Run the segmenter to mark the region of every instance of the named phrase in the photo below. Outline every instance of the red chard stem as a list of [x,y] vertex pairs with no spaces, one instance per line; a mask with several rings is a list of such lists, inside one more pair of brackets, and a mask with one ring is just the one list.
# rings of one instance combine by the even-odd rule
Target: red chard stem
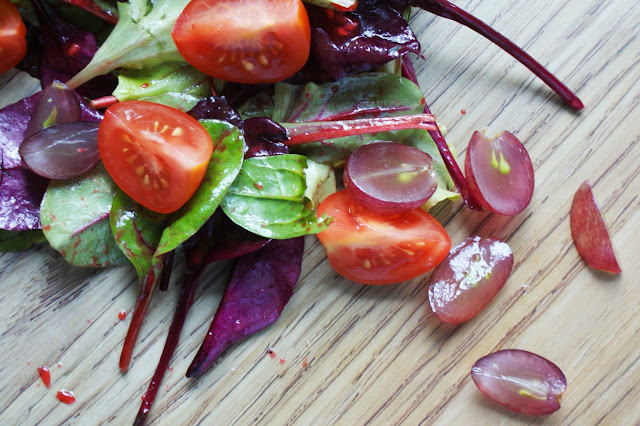
[[428,114],[414,114],[416,115],[370,118],[337,121],[294,123],[281,123],[287,129],[288,139],[283,144],[290,146],[348,136],[397,130],[416,129],[432,130],[436,128],[434,116]]
[[441,17],[453,20],[469,28],[483,36],[494,43],[524,65],[537,76],[575,110],[582,110],[584,106],[581,100],[569,89],[543,66],[523,50],[505,37],[480,20],[446,0],[415,0],[411,2],[414,6],[419,7]]
[[96,109],[106,109],[115,104],[119,102],[117,98],[114,96],[109,95],[111,96],[106,96],[92,100],[90,103],[91,108]]
[[207,263],[203,258],[194,265],[190,265],[186,271],[173,319],[167,336],[161,357],[147,390],[143,396],[141,406],[134,422],[134,426],[143,425],[160,388],[166,371],[169,367],[170,362],[179,342],[180,337],[188,312],[192,306],[198,280]]
[[140,291],[133,312],[132,318],[123,346],[119,363],[119,367],[123,372],[127,371],[130,364],[134,348],[140,331],[153,294],[160,275],[162,270],[163,259],[159,259],[159,262],[147,272],[143,279]]
[[[482,211],[483,207],[479,203],[473,196],[470,190],[466,180],[455,158],[451,152],[439,128],[436,123],[435,129],[429,131],[430,136],[434,141],[439,151],[449,173],[457,189],[467,206],[473,210]],[[402,59],[401,63],[402,75],[419,86],[415,70],[409,58],[406,54]],[[426,101],[424,109],[425,114],[432,114]]]

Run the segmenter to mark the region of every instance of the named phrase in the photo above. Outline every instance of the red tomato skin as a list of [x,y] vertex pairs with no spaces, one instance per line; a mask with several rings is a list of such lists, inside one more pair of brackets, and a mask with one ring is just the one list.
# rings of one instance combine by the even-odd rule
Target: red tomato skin
[[180,53],[187,62],[208,75],[228,81],[248,84],[273,83],[286,79],[302,68],[309,56],[311,39],[309,20],[305,7],[300,0],[193,0],[185,8],[177,20],[172,33],[173,39]]
[[192,117],[176,109],[156,103],[140,101],[126,101],[115,104],[106,111],[98,133],[98,142],[101,158],[107,170],[118,186],[128,195],[136,201],[151,210],[161,213],[172,213],[184,205],[193,195],[203,179],[213,151],[213,146],[209,134],[199,122]]
[[429,214],[420,208],[391,215],[383,215],[370,211],[356,202],[345,189],[327,197],[318,207],[318,216],[326,215],[332,217],[332,221],[328,228],[317,235],[326,250],[328,260],[337,273],[348,279],[359,283],[376,285],[400,283],[412,279],[429,271],[441,262],[447,255],[451,246],[451,241],[445,229]]
[[22,60],[26,53],[27,48],[26,37],[26,27],[16,6],[8,0],[0,0],[0,74],[4,73],[17,65]]

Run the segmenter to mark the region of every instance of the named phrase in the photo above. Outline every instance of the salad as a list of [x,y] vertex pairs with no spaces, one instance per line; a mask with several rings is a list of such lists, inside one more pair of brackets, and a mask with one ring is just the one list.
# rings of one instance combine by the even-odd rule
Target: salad
[[[3,111],[13,117],[31,116],[18,131],[25,134],[34,121],[43,129],[23,138],[19,157],[40,177],[41,203],[31,203],[32,216],[5,217],[8,244],[25,248],[43,237],[71,264],[93,267],[132,263],[138,273],[141,289],[120,361],[122,371],[129,367],[137,337],[153,293],[167,284],[175,250],[184,251],[187,270],[166,354],[147,393],[137,421],[143,421],[167,367],[193,298],[198,276],[210,261],[239,257],[209,333],[218,339],[206,340],[186,375],[201,375],[229,345],[274,322],[288,301],[301,269],[302,236],[328,231],[340,221],[340,213],[358,197],[347,191],[352,187],[389,207],[379,188],[366,189],[359,178],[358,146],[383,139],[412,145],[412,149],[429,154],[424,178],[435,184],[426,198],[417,197],[423,207],[409,207],[417,214],[415,230],[433,230],[414,246],[435,241],[426,251],[431,263],[420,260],[421,270],[375,282],[360,277],[372,266],[338,252],[332,261],[333,247],[345,248],[340,234],[323,243],[336,270],[356,281],[379,285],[407,280],[430,270],[444,259],[451,246],[445,231],[426,211],[441,201],[462,196],[469,207],[505,213],[482,181],[480,165],[464,165],[473,185],[465,180],[426,106],[406,53],[420,53],[405,19],[411,4],[447,17],[458,12],[457,19],[513,49],[484,26],[445,2],[392,3],[364,2],[352,13],[344,5],[288,6],[285,10],[301,7],[291,18],[279,10],[272,11],[294,23],[281,26],[289,33],[262,38],[273,58],[257,53],[250,60],[244,57],[221,70],[205,69],[191,51],[199,34],[181,34],[181,28],[198,28],[199,2],[172,2],[133,2],[119,4],[117,24],[98,48],[90,33],[77,30],[69,40],[85,40],[86,44],[73,42],[61,55],[85,54],[87,61],[79,71],[53,67],[50,75],[70,74],[66,87],[53,79],[44,92]],[[135,163],[147,153],[125,151],[144,144],[122,144],[151,130],[172,136],[171,148],[187,140],[189,145],[176,151],[153,152],[153,162]],[[59,162],[62,153],[47,154],[52,140],[82,138],[74,163],[91,166],[69,177],[69,163]],[[310,48],[335,49],[336,57],[320,54],[309,61],[288,58],[305,52],[279,42],[279,37],[299,39],[308,32],[307,12],[313,36]],[[43,34],[67,27],[51,6],[37,1],[32,3]],[[544,69],[532,64],[532,68],[574,108],[582,108],[580,101]],[[264,78],[252,70],[283,58],[295,67]],[[496,157],[497,169],[503,176],[519,157],[505,149]],[[117,14],[113,9],[96,3],[90,11],[108,22]],[[344,165],[348,190],[337,191],[334,171]],[[414,179],[414,168],[397,170],[397,186]],[[405,200],[399,210],[380,216],[407,221]],[[386,155],[361,154],[365,166],[374,158],[401,155],[389,150]],[[89,226],[73,216],[74,210],[90,215]],[[392,38],[380,41],[377,36],[388,33],[387,26],[396,27]],[[516,202],[514,214],[525,208],[530,196]],[[10,183],[20,191],[19,182],[33,178],[20,176]],[[103,91],[114,83],[112,71],[118,71],[117,88]],[[369,43],[378,48],[372,58],[369,44],[360,52],[360,45]],[[352,262],[365,264],[352,275]],[[80,119],[64,120],[73,109]],[[77,123],[100,122],[79,130]],[[514,56],[530,61],[519,49]],[[377,241],[375,235],[362,237],[364,241]],[[266,273],[273,284],[263,287]],[[377,280],[385,268],[373,270]],[[359,212],[370,220],[370,209]],[[54,111],[39,99],[54,103]],[[360,38],[373,31],[373,40]],[[207,58],[201,63],[223,62]],[[153,197],[153,189],[166,196]],[[258,292],[263,298],[246,298]],[[339,206],[321,209],[330,202]],[[532,192],[533,182],[523,186]],[[260,270],[260,280],[251,275]]]

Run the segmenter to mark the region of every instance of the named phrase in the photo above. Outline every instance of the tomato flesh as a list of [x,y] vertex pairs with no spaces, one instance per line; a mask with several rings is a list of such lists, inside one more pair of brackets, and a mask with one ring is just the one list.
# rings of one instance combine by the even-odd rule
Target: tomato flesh
[[4,73],[18,64],[26,54],[27,47],[26,38],[26,27],[22,20],[18,10],[9,0],[0,0],[0,73]]
[[309,21],[306,10],[300,0],[193,0],[186,7],[178,18],[171,35],[180,53],[187,62],[208,75],[228,81],[248,84],[277,82],[289,77],[299,70],[307,61],[310,49],[310,32]]
[[208,133],[200,123],[192,117],[171,107],[149,102],[135,101],[125,101],[112,106],[106,111],[98,133],[98,142],[101,158],[107,170],[118,186],[133,199],[151,210],[162,213],[170,213],[177,210],[185,204],[195,192],[203,179],[213,151],[213,145]]
[[391,284],[410,280],[430,270],[439,264],[449,253],[451,242],[446,230],[430,214],[419,208],[405,212],[388,215],[382,215],[371,211],[357,203],[347,191],[343,190],[329,196],[319,205],[318,214],[332,217],[332,221],[328,228],[317,235],[326,250],[328,260],[337,273],[353,281],[365,284]]

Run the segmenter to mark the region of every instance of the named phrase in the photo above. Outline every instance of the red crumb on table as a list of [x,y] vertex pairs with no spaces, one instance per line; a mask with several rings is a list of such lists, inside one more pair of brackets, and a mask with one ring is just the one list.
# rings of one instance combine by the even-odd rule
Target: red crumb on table
[[126,318],[127,314],[128,313],[124,310],[121,310],[118,314],[118,318],[122,321]]
[[303,368],[307,368],[308,366],[308,359],[306,356],[305,359],[304,359],[302,364]]
[[284,357],[280,357],[279,362],[280,364],[284,364],[286,360]]
[[62,389],[63,390],[58,391],[56,396],[58,400],[66,404],[70,404],[75,403],[76,399],[72,391],[70,391]]
[[50,388],[51,377],[50,376],[50,371],[48,367],[46,366],[42,366],[37,368],[37,370],[39,374],[42,381],[48,390],[49,387]]
[[462,115],[465,115],[467,111],[465,110],[467,109],[461,109],[460,112]]
[[269,348],[269,350],[267,352],[272,359],[275,359],[276,355],[275,350],[274,352],[273,348]]

